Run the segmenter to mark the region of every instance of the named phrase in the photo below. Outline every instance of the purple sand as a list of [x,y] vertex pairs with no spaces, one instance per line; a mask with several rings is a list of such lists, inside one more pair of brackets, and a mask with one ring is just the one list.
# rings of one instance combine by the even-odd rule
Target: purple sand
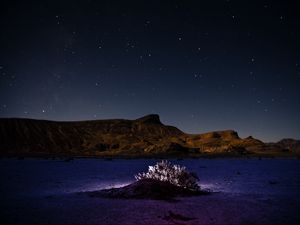
[[[52,160],[30,159],[21,160],[11,159],[0,159],[1,184],[0,189],[0,211],[1,224],[154,224],[290,224],[297,224],[300,220],[300,160],[294,159],[187,159],[178,161],[170,160],[174,163],[186,166],[188,170],[196,172],[200,179],[199,183],[202,188],[211,190],[214,194],[207,196],[200,196],[188,198],[181,198],[174,202],[159,201],[153,200],[113,199],[91,198],[82,192],[122,186],[134,181],[133,175],[139,172],[147,170],[148,165],[154,165],[158,160],[141,159],[127,160],[116,159],[111,161],[100,159],[78,159],[68,162],[61,160]],[[180,216],[193,219],[186,221],[181,221]],[[181,215],[173,218],[169,215]]]

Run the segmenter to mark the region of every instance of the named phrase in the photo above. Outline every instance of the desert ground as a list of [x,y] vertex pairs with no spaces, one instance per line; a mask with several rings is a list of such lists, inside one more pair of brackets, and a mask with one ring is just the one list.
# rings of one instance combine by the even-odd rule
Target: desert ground
[[197,172],[200,178],[200,186],[212,193],[208,195],[191,197],[182,197],[171,200],[129,199],[113,199],[89,196],[88,192],[105,188],[122,186],[134,181],[131,175],[139,171],[147,169],[147,165],[152,164],[158,160],[116,160],[108,161],[96,159],[84,159],[67,162],[60,160],[50,160],[28,159],[23,160],[9,159],[0,159],[2,183],[1,181],[1,224],[21,225],[26,224],[76,224],[80,225],[87,224],[96,225],[127,224],[208,224],[212,225],[231,224],[256,225],[265,224],[299,224],[300,218],[299,210],[300,206],[300,160],[294,159],[208,159],[182,160],[174,163],[182,164]]

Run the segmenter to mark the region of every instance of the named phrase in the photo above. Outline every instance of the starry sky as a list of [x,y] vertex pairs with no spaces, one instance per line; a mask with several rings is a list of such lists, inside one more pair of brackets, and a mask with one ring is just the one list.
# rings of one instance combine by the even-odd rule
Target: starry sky
[[18,117],[65,121],[116,118],[134,119],[149,114],[159,114],[163,123],[173,125],[188,133],[201,133],[215,130],[234,129],[243,137],[251,135],[265,141],[277,141],[284,137],[300,138],[300,40],[300,8],[295,1],[270,1],[264,0],[240,1],[236,0],[210,1],[167,0],[161,1],[99,1],[88,0],[66,1],[11,1],[1,1],[0,18],[1,31],[0,40],[0,117]]

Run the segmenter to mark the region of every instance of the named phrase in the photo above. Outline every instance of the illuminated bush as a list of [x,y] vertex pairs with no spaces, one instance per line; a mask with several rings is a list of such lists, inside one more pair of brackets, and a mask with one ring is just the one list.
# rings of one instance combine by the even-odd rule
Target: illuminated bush
[[195,173],[192,173],[188,172],[184,166],[176,165],[174,165],[169,162],[165,160],[162,161],[157,163],[157,164],[153,166],[149,166],[148,172],[144,173],[144,172],[136,174],[135,177],[136,180],[149,179],[153,179],[170,183],[177,186],[192,190],[199,190],[200,188],[197,182],[199,179]]

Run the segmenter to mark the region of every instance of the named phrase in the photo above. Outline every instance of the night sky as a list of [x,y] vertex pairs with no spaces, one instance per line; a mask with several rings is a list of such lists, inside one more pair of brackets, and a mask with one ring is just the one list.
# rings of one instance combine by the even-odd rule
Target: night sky
[[0,40],[0,117],[18,117],[53,120],[88,120],[114,118],[134,119],[149,114],[159,114],[163,123],[174,125],[187,133],[201,133],[215,130],[234,129],[243,137],[250,135],[265,141],[276,141],[284,137],[300,138],[300,8],[292,1],[232,1],[182,1],[175,0],[157,1],[91,1],[86,0],[68,1],[11,1],[1,1],[0,18],[1,31]]

